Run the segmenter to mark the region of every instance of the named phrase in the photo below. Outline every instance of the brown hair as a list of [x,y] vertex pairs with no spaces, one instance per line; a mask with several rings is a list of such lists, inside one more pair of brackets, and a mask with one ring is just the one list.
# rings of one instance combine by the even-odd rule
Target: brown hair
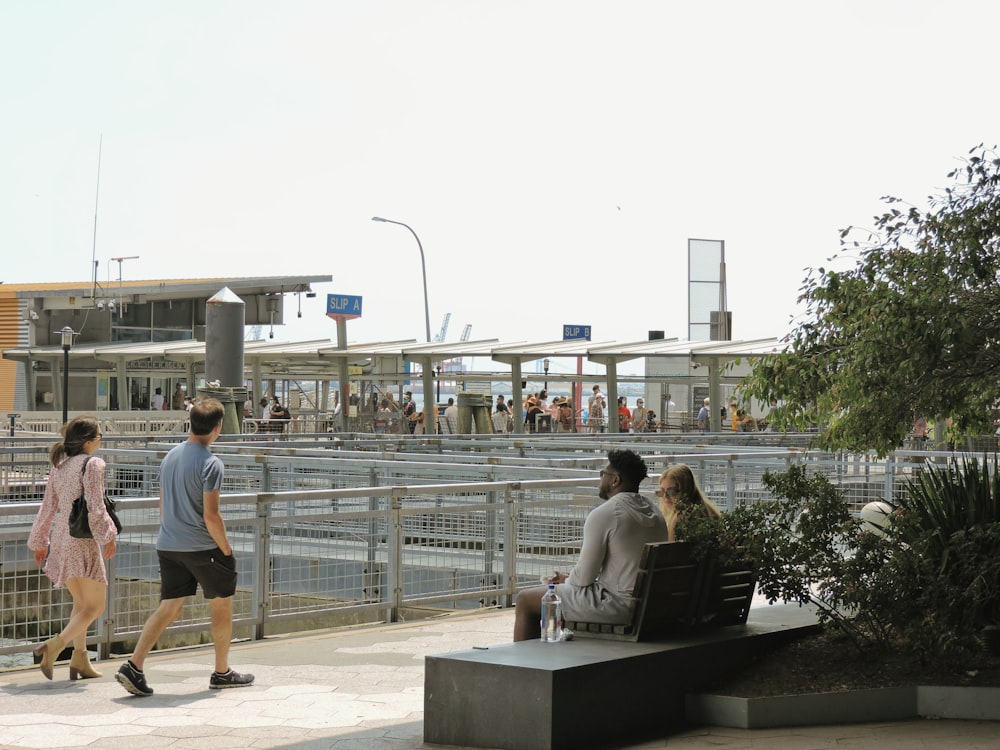
[[225,412],[223,404],[217,398],[202,398],[195,404],[190,413],[190,430],[193,435],[202,436],[209,435],[223,420]]
[[68,457],[76,456],[83,452],[84,444],[98,437],[101,429],[96,418],[88,415],[82,415],[74,418],[64,425],[61,431],[63,439],[52,446],[49,453],[49,461],[55,467]]

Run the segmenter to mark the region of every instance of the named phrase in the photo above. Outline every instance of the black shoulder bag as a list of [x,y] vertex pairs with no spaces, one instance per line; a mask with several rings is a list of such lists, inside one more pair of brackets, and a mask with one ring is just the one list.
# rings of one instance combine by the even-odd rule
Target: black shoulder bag
[[[86,539],[94,538],[90,526],[88,510],[84,494],[74,500],[69,518],[69,529],[71,537]],[[116,504],[105,493],[104,500],[105,508],[119,533],[122,529],[122,525],[116,513]],[[85,474],[86,466],[92,456],[88,456],[83,465],[81,475]]]

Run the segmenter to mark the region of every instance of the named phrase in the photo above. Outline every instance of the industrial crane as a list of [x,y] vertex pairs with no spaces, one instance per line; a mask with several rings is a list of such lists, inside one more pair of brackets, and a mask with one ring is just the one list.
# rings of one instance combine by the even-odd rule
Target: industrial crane
[[444,342],[449,324],[450,323],[451,313],[449,312],[444,315],[442,324],[438,334],[434,337],[433,342],[439,343]]

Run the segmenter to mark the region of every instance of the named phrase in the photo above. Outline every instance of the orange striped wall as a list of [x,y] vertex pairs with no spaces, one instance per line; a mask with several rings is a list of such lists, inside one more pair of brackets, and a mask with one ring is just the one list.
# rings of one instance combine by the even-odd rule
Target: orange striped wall
[[[20,346],[19,338],[20,315],[19,300],[15,297],[15,289],[5,289],[0,283],[0,350],[7,348],[15,348]],[[19,363],[13,361],[0,358],[0,411],[12,411],[14,407],[15,386]]]

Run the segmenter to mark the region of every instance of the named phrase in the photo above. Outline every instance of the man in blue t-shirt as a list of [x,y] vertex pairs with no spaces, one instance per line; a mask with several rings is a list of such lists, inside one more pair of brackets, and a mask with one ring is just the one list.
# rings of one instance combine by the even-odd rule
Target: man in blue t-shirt
[[167,627],[180,616],[186,597],[195,595],[199,584],[211,610],[211,630],[215,651],[215,669],[210,678],[209,687],[215,689],[246,686],[253,683],[254,675],[237,673],[229,667],[228,658],[232,632],[232,598],[236,590],[236,563],[220,510],[220,497],[224,471],[223,462],[208,449],[221,432],[225,408],[216,398],[199,400],[190,413],[190,433],[187,440],[171,449],[161,463],[159,479],[161,523],[156,545],[161,581],[161,602],[146,621],[131,659],[120,667],[115,679],[131,694],[144,696],[154,693],[146,683],[143,667],[145,659]]

